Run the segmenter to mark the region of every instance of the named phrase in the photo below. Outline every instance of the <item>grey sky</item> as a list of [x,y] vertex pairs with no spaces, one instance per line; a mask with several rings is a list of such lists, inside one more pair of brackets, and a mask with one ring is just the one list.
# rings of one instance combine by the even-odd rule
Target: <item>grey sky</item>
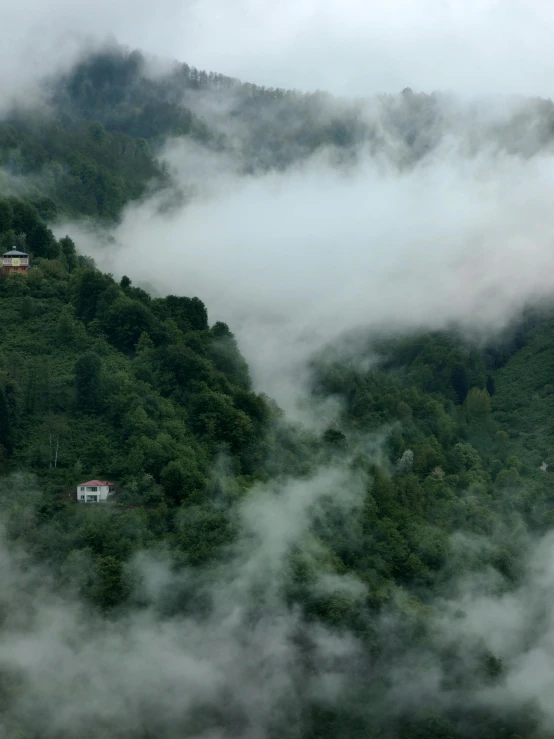
[[75,47],[69,36],[76,33],[100,39],[110,34],[129,46],[267,85],[312,89],[319,88],[342,94],[368,94],[378,91],[397,91],[408,85],[421,90],[450,89],[463,93],[510,92],[551,96],[554,88],[554,53],[550,34],[554,19],[554,4],[547,0],[390,0],[385,3],[364,0],[210,0],[100,0],[87,4],[66,0],[4,0],[0,5],[0,24],[6,31],[0,52],[0,88],[5,93],[19,83],[72,56]]

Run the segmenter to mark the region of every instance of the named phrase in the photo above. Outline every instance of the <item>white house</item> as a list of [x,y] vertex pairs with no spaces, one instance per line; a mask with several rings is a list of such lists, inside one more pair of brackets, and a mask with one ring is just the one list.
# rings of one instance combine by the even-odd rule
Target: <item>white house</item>
[[110,495],[114,493],[115,487],[114,482],[94,480],[89,481],[78,484],[76,493],[78,502],[92,502],[94,503],[106,501]]

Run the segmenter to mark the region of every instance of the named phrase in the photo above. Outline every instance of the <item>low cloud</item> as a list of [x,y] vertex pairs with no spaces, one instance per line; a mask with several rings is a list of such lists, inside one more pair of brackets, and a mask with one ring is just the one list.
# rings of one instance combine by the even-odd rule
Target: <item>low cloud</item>
[[[402,172],[388,162],[360,153],[356,165],[338,167],[324,154],[285,172],[240,178],[223,158],[217,176],[202,177],[197,196],[181,209],[159,213],[157,199],[129,206],[114,233],[115,244],[101,248],[95,235],[68,224],[59,230],[74,234],[82,250],[93,255],[102,269],[153,285],[158,292],[200,296],[207,304],[211,321],[224,320],[235,331],[259,389],[266,391],[291,412],[305,392],[307,358],[337,337],[357,330],[387,332],[443,328],[455,323],[476,334],[492,333],[505,327],[527,303],[549,299],[552,294],[554,223],[549,195],[554,179],[554,157],[548,152],[529,158],[486,149],[470,157],[457,139],[450,139],[415,166]],[[179,158],[172,155],[176,176],[190,185],[185,146]],[[195,150],[194,171],[201,171]]]
[[385,4],[359,0],[287,0],[276,4],[267,0],[162,0],[138,3],[131,0],[100,1],[83,6],[66,0],[54,0],[46,5],[38,0],[5,0],[0,9],[0,26],[10,29],[0,51],[0,81],[3,90],[20,91],[24,85],[65,63],[74,52],[75,39],[89,38],[97,42],[114,35],[120,42],[158,56],[174,58],[196,66],[266,85],[309,90],[324,89],[336,94],[367,95],[379,92],[396,92],[408,85],[421,90],[454,89],[461,93],[521,93],[552,96],[554,59],[550,36],[554,10],[548,0],[452,0],[448,2],[393,0]]
[[[308,628],[298,607],[287,605],[285,590],[291,579],[287,563],[294,549],[317,553],[319,547],[309,532],[314,516],[329,497],[348,516],[363,503],[364,485],[345,468],[319,470],[312,479],[284,481],[255,489],[237,511],[239,535],[221,564],[175,573],[166,557],[142,552],[133,566],[142,605],[113,618],[101,618],[76,598],[60,594],[48,572],[32,564],[26,555],[8,545],[2,532],[0,567],[2,586],[0,593],[0,672],[13,688],[4,694],[0,722],[0,734],[14,737],[16,728],[58,737],[143,736],[145,732],[170,738],[179,736],[260,738],[286,727],[299,725],[301,711],[307,702],[335,702],[347,684],[348,666],[360,652],[355,637],[314,622]],[[187,602],[187,615],[164,616],[167,597],[178,592]],[[329,594],[341,588],[342,578],[330,576],[321,564],[319,589]],[[359,595],[365,588],[347,578],[343,586]]]
[[[238,537],[220,562],[209,567],[175,570],[165,553],[143,552],[129,565],[136,585],[134,605],[108,618],[101,617],[69,592],[61,592],[46,568],[34,563],[2,534],[0,541],[0,618],[1,732],[6,736],[39,731],[46,737],[126,737],[152,734],[169,738],[182,736],[261,739],[281,732],[298,737],[309,706],[351,706],[367,725],[393,727],[398,719],[441,709],[452,715],[484,710],[505,720],[513,711],[531,722],[537,718],[547,732],[554,728],[552,703],[554,628],[551,611],[554,583],[554,539],[551,534],[533,542],[521,531],[522,576],[517,586],[508,586],[497,572],[484,568],[470,574],[458,573],[448,584],[448,593],[428,601],[423,608],[398,587],[392,608],[370,615],[371,643],[379,648],[379,660],[366,651],[361,635],[331,627],[313,617],[307,622],[300,603],[286,598],[292,580],[291,555],[296,552],[312,565],[312,581],[303,585],[303,597],[344,597],[364,613],[367,588],[351,574],[340,576],[328,562],[322,542],[313,535],[312,525],[330,502],[348,527],[360,518],[367,481],[342,467],[322,468],[309,478],[256,487],[237,508]],[[12,479],[19,509],[11,527],[28,519],[41,497],[24,493],[21,480]],[[499,660],[500,670],[492,682],[481,668],[486,653]],[[473,540],[472,548],[490,548],[490,540]],[[176,600],[185,605],[175,613],[170,604]]]

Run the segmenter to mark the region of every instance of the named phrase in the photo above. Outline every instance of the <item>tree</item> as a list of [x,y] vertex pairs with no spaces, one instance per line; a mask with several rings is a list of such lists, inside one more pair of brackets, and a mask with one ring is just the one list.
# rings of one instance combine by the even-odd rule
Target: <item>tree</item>
[[27,234],[31,232],[41,220],[38,211],[31,203],[18,199],[14,199],[12,202],[12,211],[13,215],[12,222],[12,228],[18,233],[23,233]]
[[509,436],[506,432],[502,430],[498,430],[495,435],[494,440],[495,440],[495,444],[499,450],[504,451],[508,447],[509,441]]
[[42,222],[38,222],[31,230],[26,232],[28,248],[36,255],[46,257],[49,259],[54,259],[58,257],[60,252],[60,247],[51,230]]
[[93,320],[96,316],[98,302],[101,295],[109,286],[113,284],[110,278],[91,267],[86,267],[78,270],[73,274],[71,286],[72,294],[72,300],[77,317],[87,323]]
[[481,459],[476,449],[471,444],[462,442],[458,442],[453,448],[450,453],[450,460],[455,472],[459,472],[464,470],[479,469],[481,466]]
[[95,142],[100,143],[105,140],[106,133],[105,129],[103,125],[100,121],[95,121],[89,125],[89,133],[91,137]]
[[406,449],[397,463],[397,470],[401,473],[409,473],[412,471],[414,458],[414,452],[410,449]]
[[59,209],[55,202],[49,197],[41,197],[36,200],[33,203],[42,219],[46,222],[55,220],[58,215]]
[[77,267],[77,256],[75,243],[73,241],[68,235],[59,240],[59,243],[68,271],[71,272]]
[[51,413],[49,413],[42,425],[42,429],[46,434],[48,438],[49,452],[49,467],[57,468],[59,455],[60,439],[68,430],[68,425],[64,418]]
[[12,228],[13,218],[13,211],[10,203],[8,200],[0,199],[0,234],[8,231]]
[[138,480],[132,480],[118,496],[118,500],[123,503],[128,503],[153,508],[164,505],[163,498],[163,491],[160,485],[158,485],[152,475],[145,474]]
[[170,498],[177,500],[186,494],[186,485],[187,481],[185,472],[181,464],[177,461],[171,461],[166,465],[162,471],[160,479],[165,492]]
[[213,327],[212,332],[217,339],[210,344],[209,351],[209,355],[216,367],[238,385],[248,389],[250,386],[250,379],[249,370],[246,362],[240,352],[236,341],[232,333],[227,329],[226,333],[221,327],[227,328],[225,324],[218,323]]
[[323,431],[322,438],[325,443],[333,447],[346,448],[346,435],[337,428],[332,426]]
[[25,408],[28,413],[43,412],[49,410],[51,405],[51,367],[49,359],[30,358],[26,365],[26,381],[24,387],[24,398]]
[[169,498],[175,502],[190,499],[196,493],[200,493],[205,490],[206,485],[206,481],[193,459],[186,459],[184,460],[174,460],[168,463],[161,472],[160,480],[165,493]]
[[23,320],[28,320],[33,315],[34,311],[34,300],[29,296],[25,296],[21,303],[21,316]]
[[12,440],[11,415],[10,409],[3,385],[0,382],[0,447],[4,447],[9,453],[12,449]]
[[475,388],[471,388],[467,396],[465,403],[467,412],[470,417],[476,417],[485,415],[491,413],[491,401],[490,396],[486,389]]
[[146,306],[138,301],[122,296],[116,299],[105,312],[102,318],[102,325],[108,336],[119,349],[132,350],[143,333],[147,333],[153,324],[153,316]]
[[114,556],[109,555],[98,558],[96,567],[95,576],[96,581],[92,589],[91,595],[95,603],[103,610],[107,610],[123,603],[128,596],[131,590],[130,584],[125,576],[122,562]]
[[208,329],[208,316],[206,308],[203,302],[197,297],[190,298],[171,295],[165,298],[164,305],[169,311],[170,316],[175,320],[179,328],[184,331],[191,330],[199,331]]
[[451,375],[451,384],[456,393],[458,403],[463,403],[466,398],[469,388],[469,382],[466,369],[463,364],[458,364],[453,367]]
[[28,251],[27,237],[26,233],[20,230],[15,236],[13,240],[13,245],[17,249],[24,252]]
[[63,308],[59,316],[56,328],[56,332],[57,340],[62,344],[72,344],[74,340],[76,331],[75,326],[75,321],[73,317],[71,307],[67,305],[63,307]]
[[101,359],[93,352],[89,351],[77,360],[75,367],[75,382],[77,406],[80,410],[89,413],[94,413],[100,410],[102,403],[102,375],[101,377],[102,364]]

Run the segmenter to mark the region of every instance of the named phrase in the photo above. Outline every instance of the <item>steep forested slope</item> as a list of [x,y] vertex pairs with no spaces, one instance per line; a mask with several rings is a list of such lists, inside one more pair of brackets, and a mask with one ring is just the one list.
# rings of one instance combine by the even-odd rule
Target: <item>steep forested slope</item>
[[[227,324],[211,322],[201,296],[152,297],[125,278],[102,274],[68,237],[57,240],[48,226],[62,214],[116,220],[126,202],[170,181],[155,155],[168,136],[190,136],[201,145],[236,154],[244,169],[283,167],[327,145],[345,153],[364,143],[381,153],[392,136],[399,166],[408,166],[438,145],[456,116],[438,97],[410,93],[381,100],[373,119],[361,103],[347,105],[326,97],[260,88],[182,66],[154,82],[139,55],[113,50],[86,59],[52,88],[49,114],[12,113],[0,126],[4,197],[0,199],[0,246],[28,249],[33,267],[27,276],[0,276],[0,505],[8,553],[26,552],[23,570],[46,573],[53,594],[78,600],[97,630],[130,626],[153,606],[135,557],[142,552],[170,563],[162,575],[152,634],[177,623],[180,638],[198,634],[191,625],[209,623],[209,641],[224,629],[216,598],[227,587],[240,592],[223,612],[227,624],[246,611],[239,642],[249,644],[259,635],[268,660],[284,646],[265,638],[277,621],[294,621],[280,669],[294,673],[296,690],[279,692],[256,725],[244,693],[225,683],[214,699],[199,698],[191,709],[179,696],[170,709],[145,711],[139,724],[94,702],[99,720],[76,725],[48,721],[22,700],[30,679],[13,668],[1,634],[15,639],[28,622],[34,582],[21,578],[22,602],[0,598],[0,641],[7,663],[0,662],[0,728],[29,739],[202,736],[429,738],[543,739],[552,735],[536,702],[485,700],[481,695],[499,695],[518,657],[506,664],[485,639],[445,638],[469,621],[461,606],[444,626],[445,605],[461,580],[475,578],[489,595],[516,597],[526,578],[525,557],[533,540],[550,529],[554,507],[552,438],[554,322],[549,311],[527,313],[514,330],[485,347],[451,332],[371,339],[353,355],[331,347],[312,361],[309,405],[332,398],[342,401],[335,423],[319,435],[289,423],[269,399],[253,392],[247,367]],[[503,126],[485,128],[499,147],[529,155],[551,143],[552,105],[538,101]],[[119,494],[105,506],[79,505],[71,492],[79,482],[94,477],[115,479]],[[56,666],[57,701],[66,709],[78,687]],[[356,640],[356,660],[331,651],[331,640]],[[260,525],[268,547],[253,565],[247,554],[256,547],[256,525]],[[67,652],[88,641],[85,631],[68,634]],[[426,687],[415,707],[404,700],[420,681]],[[305,490],[330,483],[330,493],[309,496]],[[325,633],[325,661],[313,644]],[[263,682],[271,671],[265,662],[254,680]],[[339,700],[333,698],[340,677],[347,685]],[[42,711],[43,684],[33,698]],[[325,681],[309,682],[324,667]],[[262,501],[245,517],[248,501]],[[170,674],[177,685],[184,667]],[[524,637],[532,646],[534,623]],[[472,153],[481,141],[465,141]]]
[[[26,278],[16,275],[0,278],[0,462],[3,475],[1,503],[8,536],[54,572],[55,588],[74,588],[93,608],[112,613],[141,608],[134,589],[133,555],[145,549],[170,551],[175,567],[202,567],[220,560],[238,535],[236,509],[255,484],[288,475],[307,480],[322,466],[346,466],[365,480],[364,500],[355,515],[324,499],[303,542],[286,553],[289,564],[282,581],[283,595],[310,622],[357,637],[373,665],[397,660],[378,626],[383,613],[396,614],[406,649],[435,650],[431,615],[437,598],[450,592],[453,578],[492,568],[507,591],[518,587],[526,535],[547,529],[553,508],[549,472],[538,468],[550,456],[550,395],[552,319],[536,315],[501,345],[482,348],[451,334],[432,334],[371,343],[367,355],[382,357],[369,368],[332,352],[313,359],[313,402],[338,395],[344,402],[342,415],[319,438],[286,425],[270,402],[252,392],[247,368],[225,323],[209,324],[205,305],[196,297],[153,298],[124,278],[118,284],[78,253],[69,237],[57,242],[36,211],[22,201],[3,200],[4,226],[13,226],[21,211],[26,214],[34,267]],[[501,683],[504,672],[499,658],[482,644],[466,664],[456,690],[469,704],[415,717],[408,711],[384,717],[366,706],[367,700],[381,702],[390,677],[362,690],[352,675],[352,691],[339,709],[318,710],[307,700],[301,736],[356,736],[372,729],[376,736],[508,736],[507,731],[530,737],[541,715],[532,708],[506,717],[501,712],[476,710],[468,701],[476,685]],[[100,507],[77,505],[71,492],[84,477],[115,478],[120,490],[113,503]],[[313,586],[321,563],[337,577],[355,577],[368,592],[322,592]],[[485,548],[459,548],[457,533],[488,538]],[[165,607],[176,613],[182,607],[171,597]],[[462,660],[460,644],[447,658]]]
[[[107,466],[115,476],[132,472],[134,462],[124,462],[123,446],[117,440],[113,424],[125,424],[126,412],[142,416],[137,403],[151,402],[157,422],[153,427],[144,417],[144,439],[164,433],[160,422],[163,416],[178,429],[186,406],[189,421],[213,443],[226,442],[240,455],[241,444],[253,443],[267,409],[264,402],[251,393],[248,372],[228,328],[220,322],[209,328],[206,308],[198,298],[172,297],[153,299],[126,278],[120,284],[96,271],[88,259],[78,256],[69,237],[58,242],[29,205],[27,232],[33,247],[33,265],[28,276],[14,275],[2,278],[0,296],[3,318],[1,333],[5,378],[11,388],[10,394],[15,420],[10,448],[23,465],[29,454],[26,434],[18,437],[19,419],[36,433],[36,420],[46,414],[63,414],[72,409],[97,417],[96,432],[76,424],[67,431],[68,444],[75,444],[71,458],[76,449],[106,449],[108,457],[91,462],[94,470]],[[8,218],[22,201],[1,201]],[[128,385],[131,395],[124,401],[118,392]],[[244,453],[245,470],[257,454]],[[14,230],[3,233],[3,240],[9,242]],[[59,463],[66,466],[62,444]],[[154,466],[155,453],[152,448],[148,456]],[[184,409],[175,417],[175,403]],[[180,441],[186,444],[186,432]]]

